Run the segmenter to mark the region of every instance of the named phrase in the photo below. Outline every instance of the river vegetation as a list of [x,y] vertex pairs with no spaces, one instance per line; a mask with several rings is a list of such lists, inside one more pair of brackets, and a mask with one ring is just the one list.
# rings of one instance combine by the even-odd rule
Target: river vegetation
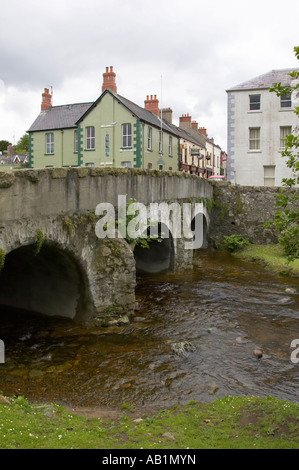
[[[292,188],[296,188],[299,183],[299,143],[298,126],[293,133],[286,136],[284,149],[281,153],[282,157],[287,159],[285,164],[291,171],[291,177],[282,179],[283,188],[276,197],[276,205],[277,209],[274,220],[274,226],[280,235],[279,242],[283,248],[289,262],[299,259],[299,208],[298,204],[299,198],[298,190],[290,194],[284,189]],[[294,99],[298,100],[299,90],[299,71],[295,70],[289,74],[296,84],[293,88],[281,86],[281,83],[274,83],[269,92],[274,92],[279,96],[288,96],[292,94]],[[299,60],[299,45],[294,48],[295,57]],[[295,106],[294,113],[299,117],[299,106]]]
[[239,250],[234,250],[233,254],[234,256],[244,260],[254,262],[263,265],[267,269],[278,274],[296,277],[299,277],[299,258],[292,260],[294,261],[289,261],[286,257],[283,247],[279,244],[265,245],[252,245],[247,246],[243,247]]

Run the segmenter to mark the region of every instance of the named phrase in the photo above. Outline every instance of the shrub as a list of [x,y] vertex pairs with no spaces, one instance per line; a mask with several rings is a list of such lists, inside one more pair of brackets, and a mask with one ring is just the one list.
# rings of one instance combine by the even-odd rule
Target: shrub
[[279,239],[279,242],[282,246],[286,255],[287,255],[289,261],[299,258],[299,226],[294,226],[282,232],[282,233]]
[[222,243],[222,248],[231,252],[233,252],[244,247],[249,245],[250,243],[248,239],[243,237],[240,235],[231,235],[229,236],[225,236]]

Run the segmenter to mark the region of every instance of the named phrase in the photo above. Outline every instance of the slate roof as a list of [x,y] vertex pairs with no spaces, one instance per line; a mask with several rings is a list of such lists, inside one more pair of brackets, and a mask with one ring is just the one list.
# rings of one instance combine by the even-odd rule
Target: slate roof
[[225,91],[247,90],[254,89],[266,89],[273,86],[274,83],[280,83],[284,86],[289,86],[291,82],[292,78],[287,74],[294,70],[299,71],[299,68],[290,68],[286,69],[282,69],[272,70],[266,73],[249,80],[233,87],[232,87]]
[[[106,89],[95,102],[83,103],[49,107],[46,111],[42,111],[27,132],[53,130],[57,129],[76,128],[78,125],[84,118],[101,100],[106,93],[110,93],[127,109],[140,120],[161,129],[161,120],[157,115],[143,108],[124,97],[118,94],[113,93],[110,89]],[[203,145],[199,138],[198,140],[186,131],[162,119],[162,130],[163,130],[178,137],[192,142],[198,145]]]
[[[110,89],[105,89],[101,95],[83,115],[78,119],[77,124],[84,119],[84,118],[92,109],[94,107],[98,104],[106,93],[110,93],[112,95],[127,109],[136,117],[143,121],[156,127],[161,128],[161,122],[160,118],[154,113],[143,108],[124,97],[111,91]],[[173,128],[171,128],[165,120],[162,120],[162,129],[168,132],[176,135]]]
[[182,139],[187,140],[190,142],[191,142],[196,145],[200,146],[203,148],[205,146],[201,139],[201,137],[205,137],[202,134],[198,133],[199,134],[198,138],[195,137],[190,134],[185,130],[181,128],[174,125],[175,124],[169,124],[168,122],[168,127],[169,125],[172,129],[173,127],[173,131],[176,135],[178,137]]
[[42,131],[67,128],[75,128],[77,127],[76,123],[79,119],[93,104],[93,102],[88,103],[83,103],[66,105],[49,107],[46,111],[42,111],[31,126],[27,132],[38,131]]

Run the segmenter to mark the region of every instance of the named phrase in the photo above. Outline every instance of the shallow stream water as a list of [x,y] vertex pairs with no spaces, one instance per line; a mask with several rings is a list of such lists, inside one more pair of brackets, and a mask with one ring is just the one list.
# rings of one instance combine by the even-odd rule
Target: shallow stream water
[[[5,342],[5,364],[0,364],[0,393],[7,395],[21,395],[37,401],[45,400],[78,407],[118,407],[122,404],[162,408],[190,400],[210,401],[225,395],[243,395],[270,396],[295,402],[299,402],[299,365],[291,361],[291,342],[299,336],[299,280],[275,275],[256,265],[240,261],[225,253],[201,250],[195,269],[177,274],[159,274],[138,276],[136,294],[140,307],[133,321],[127,326],[104,328],[97,328],[78,325],[67,319],[53,318],[2,307],[0,313],[0,338]],[[179,355],[174,347],[181,342],[191,343],[192,349]],[[256,348],[263,350],[263,356],[259,358],[253,353]]]

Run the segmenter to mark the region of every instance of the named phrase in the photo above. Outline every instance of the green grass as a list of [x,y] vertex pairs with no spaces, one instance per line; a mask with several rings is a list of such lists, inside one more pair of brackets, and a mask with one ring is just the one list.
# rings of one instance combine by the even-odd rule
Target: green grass
[[299,405],[271,398],[241,397],[227,397],[205,404],[190,402],[184,406],[175,406],[168,410],[162,410],[154,415],[140,415],[136,422],[136,410],[121,410],[118,418],[113,421],[84,417],[70,413],[58,405],[29,403],[24,397],[9,398],[10,404],[0,403],[0,449],[8,449],[123,449],[275,449],[290,449],[299,447]]
[[251,245],[246,247],[239,251],[234,252],[233,255],[244,260],[256,262],[263,265],[267,268],[274,272],[281,274],[294,276],[299,278],[299,258],[288,264],[282,248],[280,245]]

